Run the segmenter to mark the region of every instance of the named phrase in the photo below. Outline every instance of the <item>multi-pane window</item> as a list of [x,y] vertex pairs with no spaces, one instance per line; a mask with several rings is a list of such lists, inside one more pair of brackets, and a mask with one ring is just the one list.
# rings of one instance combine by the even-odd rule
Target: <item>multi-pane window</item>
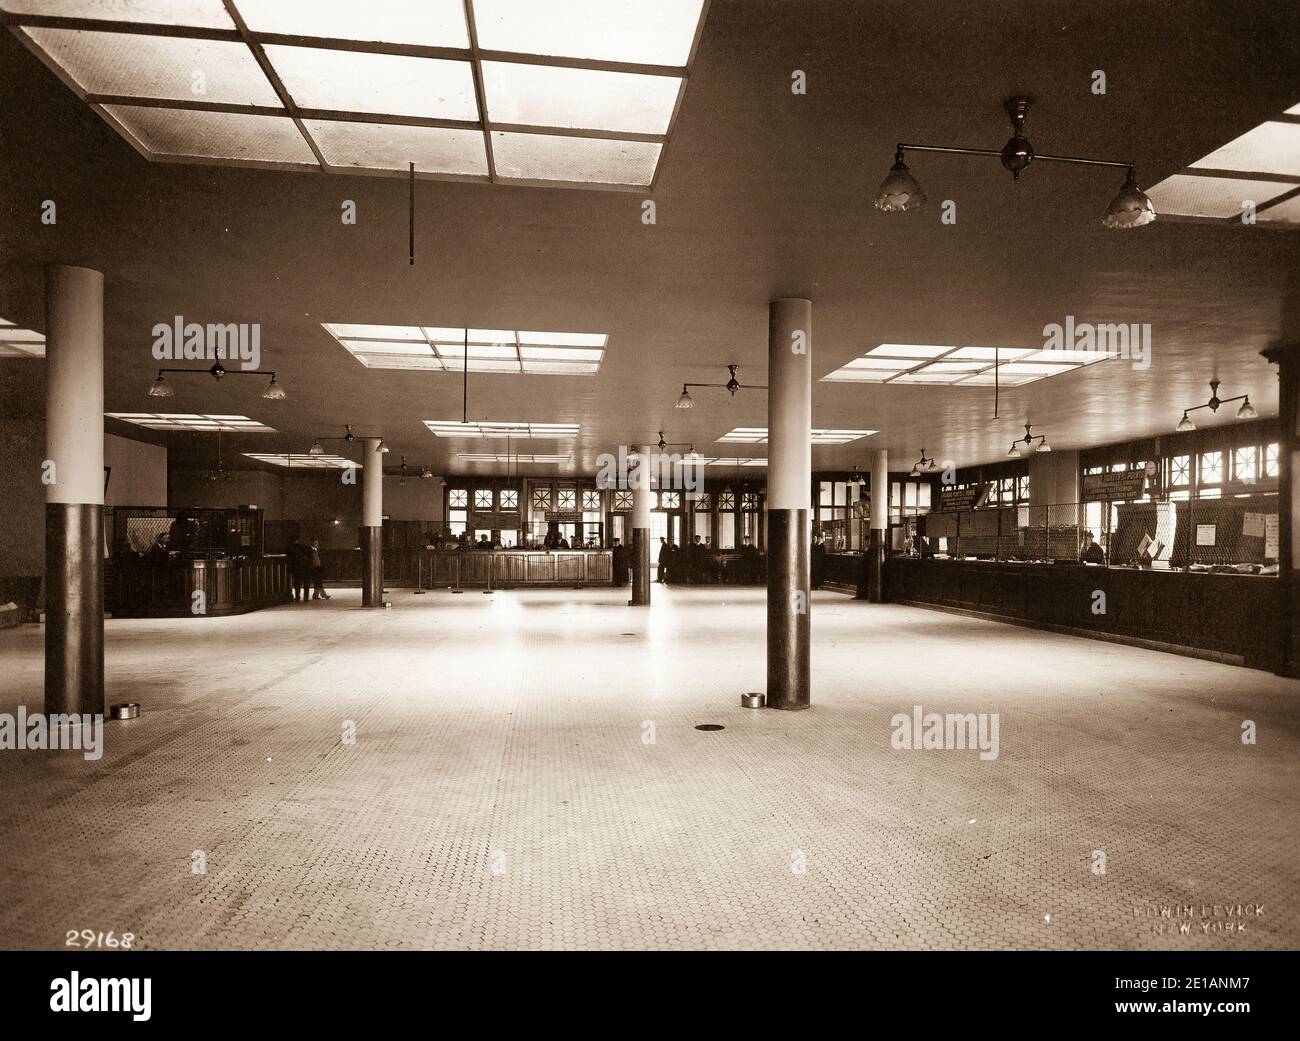
[[474,495],[475,510],[491,511],[493,507],[493,490],[490,488],[476,488]]
[[1223,477],[1223,453],[1219,451],[1201,453],[1199,463],[1199,474],[1198,485],[1217,485],[1222,483]]
[[718,509],[721,511],[734,511],[735,507],[735,497],[733,492],[729,491],[725,491],[718,494]]
[[466,489],[449,489],[449,506],[452,508],[463,508],[467,507],[468,501],[468,493]]
[[1187,486],[1190,481],[1190,456],[1186,455],[1170,457],[1170,486]]
[[695,502],[695,510],[703,512],[707,512],[711,510],[711,502],[712,496],[708,493],[698,493],[698,497]]
[[1232,452],[1233,466],[1232,477],[1234,481],[1245,483],[1253,483],[1257,476],[1257,450],[1254,445],[1246,447],[1237,448]]
[[630,491],[615,491],[614,496],[614,510],[629,510],[633,508],[633,493]]
[[[1026,475],[1016,478],[1016,500],[1021,503],[1027,503],[1029,500],[1029,477]],[[929,486],[925,484],[923,487],[928,490]]]
[[576,490],[571,488],[565,489],[563,488],[558,490],[558,509],[562,511],[567,510],[574,510],[576,507]]
[[660,496],[660,504],[663,509],[668,510],[672,510],[679,509],[681,504],[681,496],[679,491],[663,491]]
[[594,490],[583,490],[582,495],[583,510],[594,511],[600,509],[600,495],[598,491]]
[[532,489],[532,505],[533,509],[547,510],[551,509],[551,489],[548,487],[536,487]]
[[742,496],[742,510],[747,511],[756,511],[758,508],[758,498],[757,493],[749,492],[745,492]]
[[504,511],[513,510],[518,510],[518,494],[517,490],[511,489],[502,489],[499,494],[499,508]]
[[1262,476],[1269,478],[1277,478],[1279,474],[1279,443],[1271,443],[1263,446],[1263,457]]

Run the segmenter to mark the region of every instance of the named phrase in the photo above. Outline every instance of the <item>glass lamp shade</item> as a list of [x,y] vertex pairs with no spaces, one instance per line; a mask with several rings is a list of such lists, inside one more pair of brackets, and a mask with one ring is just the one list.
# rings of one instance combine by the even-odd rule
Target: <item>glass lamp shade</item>
[[1248,396],[1236,413],[1237,419],[1253,419],[1257,418],[1257,412],[1251,404]]
[[307,453],[311,456],[320,456],[324,455],[324,450],[319,440],[315,440]]
[[1186,411],[1176,427],[1176,432],[1189,432],[1196,429],[1194,424],[1190,419]]
[[675,404],[675,408],[680,409],[689,409],[693,408],[695,403],[689,394],[685,386],[682,392]]
[[174,389],[160,373],[149,389],[149,397],[165,398],[174,396]]
[[1020,444],[1016,442],[1011,445],[1008,455],[1011,458],[1020,454]]
[[1127,177],[1121,189],[1109,205],[1103,218],[1103,224],[1109,228],[1122,230],[1143,226],[1156,220],[1156,212],[1150,199],[1139,187],[1133,171],[1129,170]]
[[880,186],[875,201],[875,207],[886,212],[899,212],[911,210],[919,207],[925,203],[926,198],[919,185],[900,155],[896,160],[890,172]]
[[381,439],[375,450],[378,454],[387,454],[390,450],[386,443]]
[[917,466],[914,465],[909,474],[910,477],[920,477],[920,472]]
[[1050,453],[1052,450],[1049,444],[1046,440],[1043,440],[1036,449],[1037,452],[1042,453]]
[[263,392],[262,397],[269,400],[284,400],[287,395],[282,386],[278,384],[277,379],[273,376]]

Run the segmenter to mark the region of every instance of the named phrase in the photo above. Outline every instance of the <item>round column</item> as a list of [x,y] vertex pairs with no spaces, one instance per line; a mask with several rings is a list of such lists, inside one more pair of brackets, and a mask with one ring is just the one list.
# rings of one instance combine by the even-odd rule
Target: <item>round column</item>
[[651,448],[643,445],[635,448],[638,461],[633,486],[631,557],[632,577],[632,597],[630,604],[634,606],[648,606],[651,601],[650,560],[651,494]]
[[768,570],[767,607],[767,706],[791,711],[810,707],[810,699],[811,350],[812,346],[812,304],[806,299],[778,299],[769,304],[768,395],[768,488],[766,505]]
[[382,440],[374,438],[363,441],[362,520],[360,535],[362,558],[362,607],[381,607],[383,603],[382,502],[383,476],[383,454],[377,451]]
[[45,714],[104,714],[103,506],[104,502],[103,274],[81,267],[53,265],[46,268],[46,464],[42,473],[47,487],[45,534]]
[[876,604],[884,601],[883,576],[883,565],[885,557],[885,541],[888,525],[889,479],[887,450],[879,450],[874,453],[871,474],[871,489],[869,543],[867,549],[868,585],[868,600]]

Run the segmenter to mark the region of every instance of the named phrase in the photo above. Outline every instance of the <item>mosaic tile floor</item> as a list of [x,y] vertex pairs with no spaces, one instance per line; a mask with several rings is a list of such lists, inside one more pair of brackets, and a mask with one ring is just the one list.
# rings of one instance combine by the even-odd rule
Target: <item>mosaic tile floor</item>
[[[1254,671],[906,607],[866,605],[829,592],[814,597],[814,709],[800,714],[740,709],[740,692],[764,689],[763,591],[655,587],[653,610],[630,609],[615,590],[393,593],[393,611],[361,611],[357,590],[338,590],[334,600],[233,618],[107,622],[109,701],[139,700],[144,718],[108,725],[104,758],[88,763],[75,752],[0,751],[0,947],[62,947],[69,930],[132,932],[143,948],[1293,948],[1300,944],[1297,798],[1300,793],[1300,684]],[[999,757],[987,762],[972,750],[894,750],[890,717],[918,705],[939,712],[999,713]],[[42,632],[35,626],[0,632],[0,713],[40,704]],[[1258,744],[1242,745],[1244,719],[1256,721]]]

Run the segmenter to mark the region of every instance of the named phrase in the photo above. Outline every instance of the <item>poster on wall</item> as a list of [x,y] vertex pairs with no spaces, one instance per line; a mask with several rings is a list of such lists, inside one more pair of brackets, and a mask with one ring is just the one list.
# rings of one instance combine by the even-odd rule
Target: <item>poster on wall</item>
[[968,510],[981,507],[986,503],[990,489],[990,483],[984,482],[961,488],[941,488],[939,509],[943,512]]
[[1212,547],[1216,545],[1216,540],[1217,526],[1214,524],[1198,524],[1196,527],[1196,546]]
[[1088,502],[1137,499],[1142,496],[1147,475],[1143,469],[1096,474],[1085,474],[1083,478],[1083,501]]

